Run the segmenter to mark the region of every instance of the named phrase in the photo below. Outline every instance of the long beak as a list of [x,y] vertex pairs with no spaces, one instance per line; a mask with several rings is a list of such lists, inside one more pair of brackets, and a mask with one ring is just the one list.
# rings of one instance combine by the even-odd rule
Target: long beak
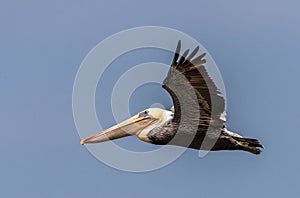
[[98,143],[106,141],[120,138],[128,136],[137,134],[143,129],[151,124],[151,123],[155,120],[150,117],[141,117],[137,115],[129,119],[106,130],[102,131],[91,137],[81,140],[80,143],[82,145],[86,143]]

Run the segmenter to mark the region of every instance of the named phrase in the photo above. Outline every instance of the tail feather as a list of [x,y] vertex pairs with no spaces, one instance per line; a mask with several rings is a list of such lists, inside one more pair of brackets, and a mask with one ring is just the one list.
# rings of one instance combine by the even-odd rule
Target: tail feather
[[261,149],[258,148],[264,148],[264,146],[258,141],[260,140],[250,138],[236,137],[232,137],[237,141],[238,145],[238,148],[242,150],[244,150],[250,152],[254,154],[259,154],[261,153]]

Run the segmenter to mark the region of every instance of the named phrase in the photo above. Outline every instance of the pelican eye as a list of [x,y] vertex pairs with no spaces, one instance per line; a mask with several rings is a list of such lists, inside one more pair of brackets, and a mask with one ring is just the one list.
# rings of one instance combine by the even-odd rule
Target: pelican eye
[[139,113],[139,116],[142,117],[148,117],[149,115],[148,116],[149,111],[147,110],[144,111]]

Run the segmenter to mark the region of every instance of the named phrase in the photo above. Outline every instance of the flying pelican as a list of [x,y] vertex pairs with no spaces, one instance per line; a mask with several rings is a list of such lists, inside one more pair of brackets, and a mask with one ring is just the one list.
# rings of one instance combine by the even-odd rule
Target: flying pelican
[[162,86],[171,96],[174,106],[169,110],[157,108],[149,108],[141,112],[129,119],[91,137],[81,140],[79,144],[92,143],[98,143],[128,136],[135,135],[141,140],[152,144],[163,145],[169,144],[201,150],[210,150],[214,151],[221,150],[242,150],[250,152],[254,154],[259,154],[263,146],[257,139],[245,138],[238,134],[230,131],[226,127],[225,99],[207,72],[204,66],[206,62],[204,53],[195,58],[200,46],[196,47],[189,55],[189,48],[180,57],[181,45],[181,41],[179,40],[173,60],[167,76],[164,80]]

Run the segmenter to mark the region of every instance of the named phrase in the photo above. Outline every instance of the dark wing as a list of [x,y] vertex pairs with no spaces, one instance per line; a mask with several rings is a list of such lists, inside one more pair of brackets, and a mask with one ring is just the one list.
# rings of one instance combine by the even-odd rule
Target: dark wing
[[[219,128],[223,127],[225,119],[224,113],[225,107],[225,101],[220,92],[209,75],[204,66],[206,62],[204,58],[206,54],[204,53],[196,57],[195,56],[199,50],[199,46],[197,47],[189,54],[189,49],[187,50],[180,57],[181,41],[179,41],[177,47],[170,69],[167,76],[163,82],[163,87],[168,91],[172,98],[174,104],[175,114],[172,122],[179,123],[183,115],[186,120],[198,120],[199,128],[204,128],[212,125]],[[200,109],[196,111],[194,106],[195,102],[198,104]]]

